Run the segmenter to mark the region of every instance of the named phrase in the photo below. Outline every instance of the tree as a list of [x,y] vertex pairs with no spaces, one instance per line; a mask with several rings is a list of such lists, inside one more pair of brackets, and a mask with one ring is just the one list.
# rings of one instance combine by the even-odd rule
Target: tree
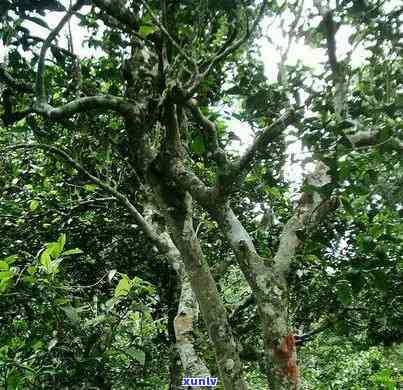
[[[305,336],[297,336],[290,318],[290,282],[293,289],[292,301],[305,302],[293,268],[302,253],[317,257],[346,238],[359,241],[357,210],[349,204],[362,191],[363,177],[354,174],[352,166],[365,153],[372,153],[374,175],[384,171],[390,159],[397,172],[401,167],[401,96],[398,92],[402,61],[393,56],[402,51],[398,43],[399,11],[384,13],[381,3],[369,6],[366,2],[345,1],[334,6],[317,3],[312,11],[321,21],[314,29],[301,19],[304,3],[290,3],[239,1],[192,1],[132,2],[97,0],[89,2],[79,0],[66,10],[58,1],[41,3],[7,2],[3,11],[2,34],[4,44],[10,48],[8,63],[0,66],[0,79],[4,85],[2,122],[12,130],[2,151],[15,156],[15,152],[41,150],[102,190],[102,197],[118,201],[176,273],[181,289],[177,314],[174,321],[176,347],[187,376],[202,377],[210,375],[208,366],[194,347],[193,325],[200,309],[216,359],[219,375],[225,389],[247,389],[243,372],[242,345],[231,321],[244,306],[240,305],[229,315],[217,287],[214,270],[225,270],[232,259],[210,265],[194,224],[195,219],[214,221],[224,242],[221,247],[231,253],[251,291],[249,302],[255,302],[263,339],[264,370],[271,390],[298,388],[296,346]],[[283,15],[290,13],[289,44],[282,56],[278,83],[267,82],[249,44],[259,35],[259,27],[264,16]],[[315,168],[306,173],[298,203],[291,208],[280,172],[287,154],[284,137],[291,128],[312,152]],[[301,36],[326,49],[328,61],[324,83],[319,91],[309,86],[304,78],[316,78],[308,68],[287,66],[286,61],[292,41]],[[237,116],[257,129],[255,140],[241,156],[226,151],[225,144],[230,141],[231,129],[226,129],[214,107],[221,101],[229,100],[234,94],[243,105]],[[347,58],[339,61],[336,48],[336,34],[342,23],[353,24],[359,21],[362,25],[353,35],[352,40],[372,42],[372,64],[352,70]],[[92,35],[88,42],[104,51],[98,59],[80,59],[73,53],[74,36],[70,30],[68,50],[54,42],[73,14],[93,33],[102,21],[102,40]],[[244,196],[269,203],[284,223],[257,228],[258,234],[253,236],[251,213],[240,211]],[[84,133],[88,127],[87,146],[94,142],[118,153],[118,161],[81,148],[75,150],[74,137]],[[389,257],[398,274],[402,270],[397,263],[401,240],[401,236],[387,248],[375,244],[379,256]],[[342,278],[336,282],[343,312],[351,305],[349,280]],[[46,39],[37,38],[21,23],[30,20],[51,31]],[[61,11],[63,15],[54,30],[46,25],[48,11]],[[313,237],[327,231],[329,241],[318,248]],[[15,132],[28,128],[28,142],[21,142]],[[251,195],[257,181],[262,181],[260,196]],[[345,180],[356,180],[361,189],[348,187]],[[30,64],[21,53],[21,48],[31,54]],[[372,88],[370,79],[376,74],[377,89]],[[394,222],[399,216],[391,211],[387,218]],[[119,167],[124,167],[124,183],[119,178]],[[358,257],[358,248],[349,253],[349,258]],[[345,162],[346,156],[352,156],[351,166]],[[301,103],[302,93],[310,95]],[[30,16],[33,11],[45,17]],[[324,292],[332,285],[324,283]],[[380,185],[376,179],[370,185]]]

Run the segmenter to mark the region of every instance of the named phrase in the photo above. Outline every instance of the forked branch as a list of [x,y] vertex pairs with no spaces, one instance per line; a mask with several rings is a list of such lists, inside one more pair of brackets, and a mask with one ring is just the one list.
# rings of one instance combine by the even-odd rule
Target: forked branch
[[[229,42],[233,42],[231,44],[225,47],[225,45],[221,47],[217,51],[212,57],[206,65],[204,70],[200,73],[196,74],[189,85],[187,87],[187,96],[191,97],[204,78],[207,76],[213,66],[219,62],[223,60],[236,50],[250,38],[255,31],[264,14],[267,5],[267,1],[263,0],[256,17],[251,27],[247,26],[245,33],[238,39],[234,40],[231,38]],[[228,42],[226,40],[226,45]]]

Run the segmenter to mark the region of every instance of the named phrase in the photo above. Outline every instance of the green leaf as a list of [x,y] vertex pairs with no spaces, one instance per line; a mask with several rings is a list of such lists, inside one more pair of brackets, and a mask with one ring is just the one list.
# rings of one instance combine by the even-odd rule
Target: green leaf
[[75,249],[71,249],[61,253],[61,254],[59,255],[64,257],[73,255],[78,254],[82,254],[83,252],[82,250],[78,248],[73,248]]
[[62,251],[60,247],[61,247],[61,243],[59,242],[52,242],[47,244],[47,251],[52,258],[57,258],[60,254]]
[[340,302],[344,305],[350,305],[352,302],[352,289],[350,283],[346,280],[342,280],[337,282],[337,285],[336,294]]
[[131,351],[131,356],[136,360],[137,360],[140,365],[144,365],[145,363],[145,352],[141,350],[135,350]]
[[9,265],[6,261],[2,260],[0,262],[0,271],[7,270],[5,271],[9,270]]
[[351,121],[347,120],[344,120],[338,123],[337,123],[334,129],[337,133],[338,133],[344,130],[352,127],[355,126],[355,123]]
[[63,251],[66,241],[66,234],[64,233],[62,233],[58,239],[58,241],[57,241],[59,245],[59,254]]
[[119,282],[115,289],[114,297],[115,296],[116,297],[127,296],[131,289],[132,285],[130,280],[127,275],[123,275],[122,279]]
[[40,204],[39,203],[37,200],[33,200],[30,202],[30,206],[29,206],[31,211],[33,211],[37,210]]
[[205,151],[205,147],[203,138],[199,133],[195,138],[192,143],[192,150],[196,155],[201,156],[203,155]]
[[2,292],[6,291],[9,286],[11,285],[14,274],[10,271],[0,271],[0,292]]
[[41,253],[40,258],[40,263],[44,266],[46,270],[48,270],[51,259],[50,255],[47,248]]
[[48,272],[54,274],[56,274],[59,270],[59,266],[62,260],[61,258],[54,260],[50,262],[48,269]]
[[95,192],[97,189],[98,188],[96,184],[85,184],[83,187],[86,191],[91,192]]
[[319,258],[315,255],[308,255],[304,258],[308,261],[314,263],[318,263],[320,262]]
[[351,206],[350,201],[346,198],[342,196],[341,195],[340,200],[342,204],[344,209],[349,215],[354,216],[354,211],[352,207]]
[[41,340],[35,340],[31,346],[34,351],[36,351],[40,350],[43,346],[43,341]]
[[0,271],[0,280],[7,280],[11,279],[14,275],[12,272],[7,270],[8,271]]
[[100,315],[92,319],[88,320],[84,323],[84,327],[90,327],[98,325],[103,322],[107,320],[108,317],[105,315]]
[[156,30],[153,26],[147,25],[141,25],[138,32],[140,36],[141,35],[144,38],[151,34],[155,32]]
[[10,265],[14,263],[19,257],[18,255],[13,255],[9,256],[3,259],[4,261],[8,263],[8,265]]
[[70,302],[69,299],[65,298],[56,298],[55,301],[56,304],[59,305],[65,305],[69,303]]
[[80,317],[77,310],[73,307],[69,305],[62,307],[62,309],[70,321],[75,324],[79,324],[80,320]]

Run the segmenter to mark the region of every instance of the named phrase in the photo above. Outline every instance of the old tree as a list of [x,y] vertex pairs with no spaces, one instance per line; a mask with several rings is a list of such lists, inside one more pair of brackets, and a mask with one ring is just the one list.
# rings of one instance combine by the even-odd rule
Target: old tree
[[[403,134],[402,113],[401,11],[393,1],[305,1],[204,0],[162,1],[80,0],[76,2],[7,0],[0,3],[0,29],[4,53],[0,67],[1,97],[1,187],[0,290],[2,297],[1,365],[4,388],[87,388],[132,388],[115,374],[146,378],[153,369],[146,361],[170,362],[170,388],[181,388],[181,377],[216,377],[226,390],[250,388],[250,370],[258,370],[269,389],[296,389],[301,385],[296,349],[321,331],[331,329],[338,335],[364,334],[373,343],[401,343],[402,297],[402,243],[401,207]],[[316,67],[291,60],[298,45],[322,50]],[[306,169],[297,195],[283,171],[286,164]],[[264,59],[272,74],[278,72],[277,82],[266,79],[256,40],[279,55]],[[255,137],[241,153],[235,149],[246,123]],[[291,162],[288,145],[294,141],[303,145]],[[114,298],[106,301],[108,287],[119,279]],[[143,340],[155,330],[157,351]],[[86,31],[88,56],[77,50]],[[74,248],[63,252],[67,231]],[[138,348],[129,351],[128,341]],[[107,275],[96,281],[100,271]]]

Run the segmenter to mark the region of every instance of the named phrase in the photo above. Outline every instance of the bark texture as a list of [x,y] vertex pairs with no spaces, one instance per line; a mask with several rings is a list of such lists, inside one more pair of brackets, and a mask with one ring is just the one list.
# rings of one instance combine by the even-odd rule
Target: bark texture
[[202,315],[207,327],[210,340],[215,351],[218,367],[225,389],[244,390],[247,386],[243,378],[242,367],[237,346],[228,321],[225,307],[217,290],[216,284],[210,271],[193,228],[192,215],[192,200],[189,194],[176,191],[171,188],[166,188],[159,179],[153,182],[159,189],[158,194],[160,202],[164,204],[168,223],[173,240],[183,257],[185,268],[191,284],[192,289],[198,301]]

